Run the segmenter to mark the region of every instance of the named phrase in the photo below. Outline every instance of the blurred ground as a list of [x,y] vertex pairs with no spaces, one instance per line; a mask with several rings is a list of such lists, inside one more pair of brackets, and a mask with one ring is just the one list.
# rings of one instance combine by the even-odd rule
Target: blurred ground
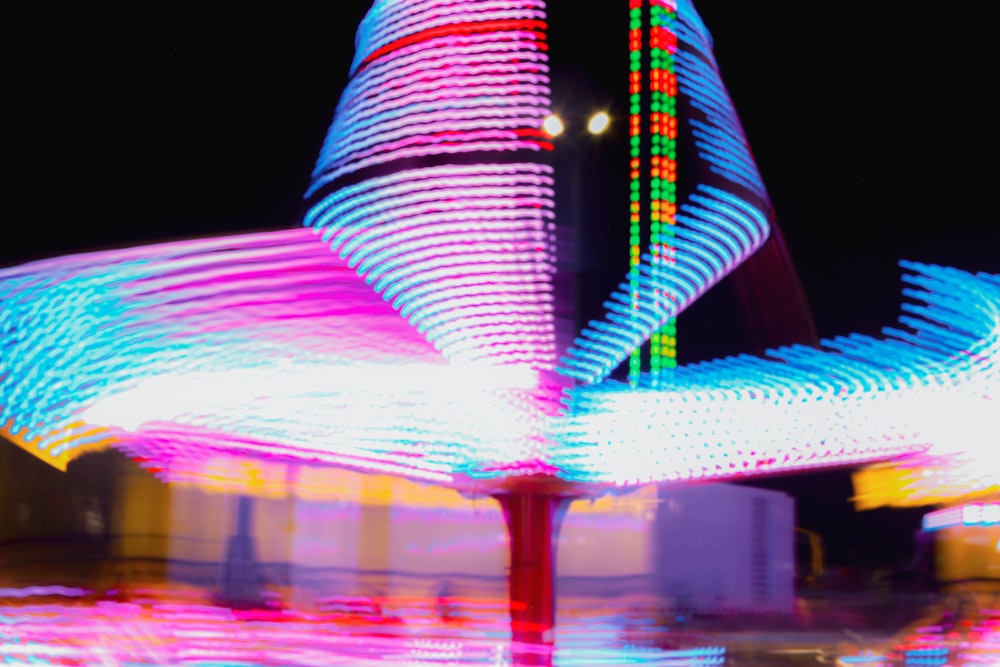
[[[9,664],[99,664],[103,665],[206,664],[224,654],[243,665],[382,664],[501,664],[509,646],[508,621],[502,600],[477,600],[473,591],[447,603],[432,597],[326,600],[322,609],[293,609],[280,601],[288,592],[272,588],[273,611],[238,614],[212,604],[214,591],[207,587],[165,585],[165,563],[115,560],[108,543],[100,540],[61,540],[7,544],[0,553],[0,634]],[[800,592],[797,613],[785,616],[692,615],[664,608],[651,599],[560,599],[556,665],[617,664],[742,667],[835,664],[842,656],[889,655],[901,644],[911,651],[965,650],[987,640],[990,653],[983,661],[954,664],[1000,665],[1000,620],[995,634],[982,629],[1000,606],[1000,586],[974,583],[941,593],[839,592],[830,591]],[[32,635],[36,662],[18,662],[12,657]],[[99,645],[106,654],[97,663],[82,655]],[[217,635],[221,626],[230,630],[215,638],[215,649],[206,648],[204,638]],[[379,654],[398,661],[382,662],[369,652],[376,649]],[[31,586],[65,587],[61,589],[27,589]]]

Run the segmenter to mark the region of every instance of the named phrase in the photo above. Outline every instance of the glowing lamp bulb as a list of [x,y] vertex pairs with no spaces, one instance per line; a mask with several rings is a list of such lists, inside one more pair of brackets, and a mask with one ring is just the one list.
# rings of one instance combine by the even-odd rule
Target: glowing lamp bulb
[[603,133],[609,127],[610,121],[609,115],[605,112],[600,112],[593,115],[588,122],[588,131],[592,134],[597,135]]
[[549,115],[543,122],[543,129],[552,137],[560,136],[564,131],[565,128],[563,123],[559,117],[555,115]]

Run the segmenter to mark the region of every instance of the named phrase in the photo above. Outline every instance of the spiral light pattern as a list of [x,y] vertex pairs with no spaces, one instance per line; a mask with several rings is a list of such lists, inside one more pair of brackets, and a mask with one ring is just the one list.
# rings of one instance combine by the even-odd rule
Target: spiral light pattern
[[[890,460],[898,471],[929,465],[941,475],[909,479],[903,493],[925,500],[959,487],[983,490],[997,487],[994,445],[1000,433],[998,397],[1000,278],[910,263],[907,313],[882,341],[855,335],[824,342],[825,349],[782,348],[765,358],[737,357],[682,368],[659,384],[644,376],[634,388],[605,379],[631,352],[761,245],[769,230],[770,204],[711,52],[709,35],[688,0],[678,1],[676,22],[680,133],[698,152],[695,180],[676,214],[672,256],[651,252],[608,303],[607,320],[592,323],[557,370],[553,295],[552,173],[543,156],[550,146],[540,127],[549,107],[544,4],[539,0],[379,0],[361,25],[352,75],[315,169],[305,229],[175,243],[58,258],[0,270],[0,434],[58,468],[93,448],[116,445],[165,478],[257,492],[262,486],[288,484],[289,463],[325,464],[452,485],[544,473],[575,483],[614,484],[735,477],[815,466]],[[568,392],[555,369],[579,383]]]
[[400,311],[450,360],[525,365],[544,372],[555,367],[555,335],[551,282],[553,270],[553,176],[544,154],[552,148],[541,124],[550,111],[544,3],[539,0],[407,1],[376,2],[360,27],[353,71],[314,171],[306,220],[330,247]]

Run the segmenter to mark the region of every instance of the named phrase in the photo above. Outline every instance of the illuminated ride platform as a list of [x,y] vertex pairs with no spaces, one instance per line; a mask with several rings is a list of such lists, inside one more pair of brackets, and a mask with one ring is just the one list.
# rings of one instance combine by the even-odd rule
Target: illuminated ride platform
[[[714,59],[709,34],[689,1],[635,0],[631,41],[650,40],[650,63],[634,70],[629,80],[652,100],[649,132],[639,133],[630,116],[634,171],[648,169],[653,189],[630,203],[630,212],[647,205],[653,213],[644,254],[635,241],[621,287],[607,299],[605,318],[588,323],[571,343],[558,304],[552,139],[542,125],[550,113],[545,4],[540,0],[454,3],[379,0],[360,25],[353,68],[306,194],[305,229],[184,242],[52,259],[0,270],[0,423],[5,437],[56,468],[95,448],[117,447],[165,480],[252,495],[303,492],[294,465],[323,465],[398,476],[498,499],[510,534],[510,608],[516,645],[534,647],[521,662],[549,663],[553,638],[553,540],[568,500],[651,482],[704,482],[815,468],[889,461],[918,495],[947,483],[977,494],[1000,488],[996,467],[980,465],[1000,432],[996,402],[1000,353],[1000,277],[908,263],[905,314],[883,339],[855,336],[773,350],[764,357],[739,356],[667,371],[673,318],[765,244],[773,223],[770,203]],[[659,360],[646,372],[633,360],[646,342],[655,342]],[[677,165],[678,141],[689,143],[692,163]],[[611,377],[627,361],[628,381]],[[919,467],[936,477],[907,475]]]

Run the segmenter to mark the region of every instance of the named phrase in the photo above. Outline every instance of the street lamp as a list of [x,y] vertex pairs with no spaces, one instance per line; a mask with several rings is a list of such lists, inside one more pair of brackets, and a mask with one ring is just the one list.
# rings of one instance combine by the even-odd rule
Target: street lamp
[[590,133],[596,135],[603,133],[610,126],[610,117],[606,112],[602,111],[593,115],[589,120],[587,128]]
[[548,133],[550,137],[555,137],[561,135],[565,128],[561,119],[556,115],[550,115],[543,120],[543,129]]

